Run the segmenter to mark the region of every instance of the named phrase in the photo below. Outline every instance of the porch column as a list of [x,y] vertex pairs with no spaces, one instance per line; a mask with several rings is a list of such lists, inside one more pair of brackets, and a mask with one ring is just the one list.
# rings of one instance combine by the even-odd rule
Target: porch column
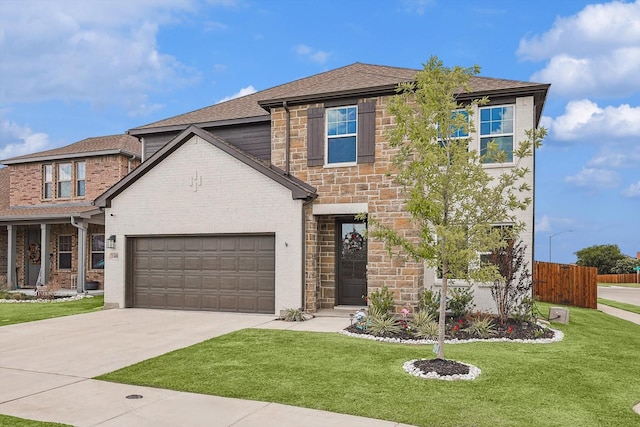
[[85,263],[87,240],[86,242],[87,232],[87,224],[83,221],[78,221],[73,217],[71,217],[71,224],[78,229],[77,258],[77,293],[85,293],[86,269],[86,261]]
[[17,289],[16,259],[16,237],[17,227],[13,225],[7,225],[8,236],[7,255],[7,285],[9,289]]
[[41,224],[41,253],[40,260],[41,258],[42,278],[42,284],[48,284],[50,271],[50,244],[49,246],[50,238],[50,228],[49,224]]

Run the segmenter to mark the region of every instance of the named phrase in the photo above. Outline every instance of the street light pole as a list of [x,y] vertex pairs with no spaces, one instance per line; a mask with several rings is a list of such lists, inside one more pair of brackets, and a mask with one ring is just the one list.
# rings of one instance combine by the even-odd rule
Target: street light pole
[[563,231],[549,235],[549,262],[551,262],[552,258],[551,256],[552,252],[551,248],[553,247],[551,246],[552,240],[551,240],[553,237],[563,233],[573,232],[573,230],[565,230]]

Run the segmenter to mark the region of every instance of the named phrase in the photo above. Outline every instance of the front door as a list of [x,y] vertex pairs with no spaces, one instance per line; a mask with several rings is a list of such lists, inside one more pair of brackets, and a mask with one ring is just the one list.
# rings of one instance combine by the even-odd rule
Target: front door
[[348,218],[338,218],[336,221],[336,277],[337,305],[366,305],[367,285],[366,271],[367,267],[367,242],[365,238],[366,223],[362,221],[358,221],[352,217]]
[[25,252],[26,256],[25,263],[25,276],[24,280],[25,286],[33,287],[36,285],[41,266],[41,253],[40,249],[41,241],[41,229],[38,227],[29,227],[26,231]]

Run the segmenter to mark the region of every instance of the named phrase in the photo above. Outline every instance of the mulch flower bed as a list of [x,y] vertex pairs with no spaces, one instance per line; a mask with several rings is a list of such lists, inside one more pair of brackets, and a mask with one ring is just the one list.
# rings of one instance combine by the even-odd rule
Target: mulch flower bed
[[[469,322],[462,318],[447,318],[445,333],[446,343],[451,344],[484,341],[539,343],[548,343],[563,340],[563,332],[532,322],[525,322],[508,319],[503,325],[494,319],[493,335],[487,338],[478,337],[465,330],[469,326]],[[404,370],[413,375],[423,378],[449,380],[474,380],[480,373],[480,369],[474,366],[451,360],[433,358],[429,359],[410,360],[404,364]],[[408,344],[433,344],[437,342],[437,336],[430,339],[417,336],[412,332],[408,323],[404,322],[401,331],[397,333],[388,333],[381,335],[373,335],[365,329],[363,330],[354,323],[340,332],[346,335],[380,341]]]

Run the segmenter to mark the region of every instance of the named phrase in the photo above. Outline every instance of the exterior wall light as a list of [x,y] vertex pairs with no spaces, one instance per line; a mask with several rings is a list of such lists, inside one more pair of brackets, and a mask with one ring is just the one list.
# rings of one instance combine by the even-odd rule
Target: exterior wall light
[[111,249],[115,249],[116,237],[115,235],[111,235],[107,240],[107,248]]

